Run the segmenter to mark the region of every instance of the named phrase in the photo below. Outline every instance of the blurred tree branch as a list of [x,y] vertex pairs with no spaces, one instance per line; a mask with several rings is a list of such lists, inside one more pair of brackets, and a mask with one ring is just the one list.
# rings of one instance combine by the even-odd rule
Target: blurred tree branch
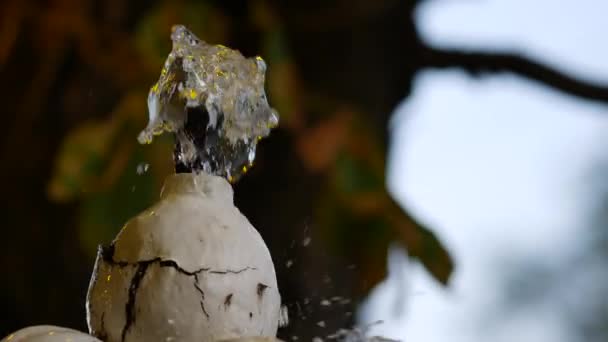
[[507,72],[530,79],[568,94],[585,99],[603,102],[608,102],[608,86],[599,85],[577,79],[549,66],[521,55],[509,52],[497,52],[465,51],[461,49],[443,49],[421,45],[421,60],[424,68],[460,68],[474,76],[480,76],[484,74]]

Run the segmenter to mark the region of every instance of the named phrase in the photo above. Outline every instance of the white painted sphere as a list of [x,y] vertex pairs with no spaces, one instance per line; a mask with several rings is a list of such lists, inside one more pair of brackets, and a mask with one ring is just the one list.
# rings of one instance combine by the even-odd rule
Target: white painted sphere
[[0,341],[2,342],[101,342],[100,340],[90,335],[71,329],[48,325],[40,325],[38,326],[33,326],[24,328],[9,335]]
[[87,297],[87,322],[91,334],[107,342],[152,341],[194,341],[209,342],[246,336],[275,337],[280,315],[280,299],[274,267],[268,249],[257,231],[233,204],[233,194],[231,185],[223,178],[202,173],[198,174],[174,174],[167,179],[163,188],[160,201],[128,222],[109,248],[100,248]]

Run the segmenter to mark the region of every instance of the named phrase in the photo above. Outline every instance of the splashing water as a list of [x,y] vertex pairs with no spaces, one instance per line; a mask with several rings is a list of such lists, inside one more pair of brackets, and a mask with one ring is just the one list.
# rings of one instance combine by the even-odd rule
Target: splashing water
[[402,341],[390,339],[379,336],[368,336],[369,331],[373,326],[384,323],[381,321],[377,321],[360,327],[356,327],[352,329],[342,329],[335,333],[327,336],[327,340],[336,340],[342,342],[400,342]]
[[278,123],[278,113],[269,106],[264,89],[266,65],[261,57],[245,58],[239,52],[220,45],[206,44],[182,25],[173,26],[171,37],[174,46],[165,63],[158,81],[151,87],[148,98],[149,122],[138,138],[140,143],[151,143],[154,136],[167,132],[174,132],[176,137],[175,160],[177,172],[203,171],[207,173],[225,177],[232,182],[236,180],[252,166],[255,156],[257,142],[268,134]]

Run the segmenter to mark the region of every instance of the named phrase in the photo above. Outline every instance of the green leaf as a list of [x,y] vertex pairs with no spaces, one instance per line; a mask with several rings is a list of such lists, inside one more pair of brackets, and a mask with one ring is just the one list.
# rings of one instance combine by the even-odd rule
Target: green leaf
[[53,200],[62,201],[70,200],[86,189],[92,180],[100,176],[108,162],[110,148],[115,144],[117,126],[114,121],[88,122],[71,132],[64,141],[55,162],[55,168],[48,189],[48,194]]
[[343,152],[337,159],[335,167],[335,177],[339,191],[342,191],[346,193],[353,193],[374,192],[384,189],[384,183],[382,178],[380,177],[364,163],[356,159],[351,155]]
[[444,285],[447,285],[453,272],[454,265],[451,257],[445,248],[432,231],[415,220],[395,203],[391,201],[391,217],[399,239],[404,245],[409,255],[418,259],[425,267],[428,272],[438,281]]
[[107,244],[112,241],[121,228],[129,219],[145,209],[152,204],[154,200],[158,198],[158,189],[154,178],[149,172],[139,176],[136,171],[137,165],[143,161],[144,155],[142,147],[138,147],[128,163],[126,168],[115,185],[105,191],[94,194],[83,199],[80,214],[80,238],[82,250],[86,252],[90,257],[94,256],[97,247],[100,243]]

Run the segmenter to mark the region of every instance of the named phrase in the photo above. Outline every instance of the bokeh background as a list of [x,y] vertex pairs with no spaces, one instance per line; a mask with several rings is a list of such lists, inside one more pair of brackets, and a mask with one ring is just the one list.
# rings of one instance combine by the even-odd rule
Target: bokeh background
[[606,42],[608,4],[589,0],[484,0],[288,1],[262,0],[240,1],[4,0],[0,5],[0,97],[4,119],[0,150],[2,189],[3,246],[0,250],[0,336],[27,325],[48,323],[86,330],[84,300],[97,245],[109,243],[126,220],[156,201],[164,177],[172,172],[171,136],[140,147],[135,138],[147,121],[146,97],[170,48],[170,26],[181,22],[207,42],[231,46],[247,56],[261,55],[268,63],[267,88],[269,99],[281,115],[280,127],[259,146],[255,167],[235,187],[235,202],[266,239],[276,264],[281,291],[291,314],[291,324],[278,333],[284,340],[324,338],[339,329],[383,320],[370,333],[408,341],[608,341],[608,48]]

